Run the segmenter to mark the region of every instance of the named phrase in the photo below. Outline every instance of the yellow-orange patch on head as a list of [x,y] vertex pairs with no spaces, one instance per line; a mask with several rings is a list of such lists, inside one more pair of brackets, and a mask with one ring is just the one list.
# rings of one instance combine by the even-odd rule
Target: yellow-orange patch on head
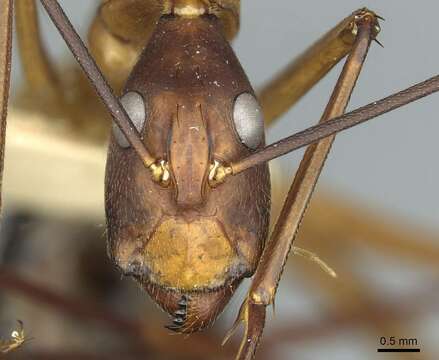
[[158,227],[146,246],[145,253],[145,262],[150,270],[150,280],[157,284],[169,287],[178,288],[183,291],[190,291],[205,288],[214,288],[224,285],[229,270],[237,260],[236,255],[223,231],[216,221],[203,218],[189,223],[181,219],[169,218]]

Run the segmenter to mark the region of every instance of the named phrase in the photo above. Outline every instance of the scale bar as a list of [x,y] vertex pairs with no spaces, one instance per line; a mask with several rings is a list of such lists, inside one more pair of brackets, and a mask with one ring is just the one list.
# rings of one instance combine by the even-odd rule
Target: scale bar
[[395,352],[414,353],[420,352],[420,348],[403,348],[405,349],[399,348],[381,348],[377,349],[377,352],[388,352],[386,353]]

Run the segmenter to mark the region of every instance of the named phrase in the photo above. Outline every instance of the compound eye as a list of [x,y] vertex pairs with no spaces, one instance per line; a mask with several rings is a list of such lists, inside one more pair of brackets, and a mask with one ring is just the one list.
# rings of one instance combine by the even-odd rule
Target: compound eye
[[264,121],[261,107],[255,97],[251,94],[247,93],[243,93],[236,98],[233,113],[233,117],[235,128],[240,138],[241,142],[251,149],[255,149],[262,143],[264,136]]
[[[120,100],[121,103],[139,133],[141,133],[144,127],[146,120],[146,105],[144,101],[142,96],[136,92],[132,91],[125,94]],[[130,147],[130,144],[117,125],[113,122],[113,134],[116,141],[121,148],[126,148]]]

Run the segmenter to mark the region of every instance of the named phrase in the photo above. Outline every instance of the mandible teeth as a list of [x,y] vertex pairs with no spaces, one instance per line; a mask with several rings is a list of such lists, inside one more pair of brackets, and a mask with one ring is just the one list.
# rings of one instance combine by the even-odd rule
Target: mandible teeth
[[179,331],[181,328],[181,326],[179,325],[166,325],[165,328],[172,331],[176,332],[180,332]]
[[175,317],[186,317],[187,314],[186,309],[182,309],[178,310],[174,313],[175,315]]
[[188,300],[186,296],[184,294],[181,299],[178,303],[178,305],[182,308],[186,308],[188,303]]
[[174,315],[172,320],[173,324],[165,326],[167,329],[172,331],[179,332],[181,329],[186,320],[187,314],[187,308],[189,300],[187,296],[186,295],[182,295],[181,299],[179,300],[178,305],[181,308],[174,312]]
[[185,322],[185,319],[177,317],[178,318],[174,318],[173,321],[174,324],[180,326]]

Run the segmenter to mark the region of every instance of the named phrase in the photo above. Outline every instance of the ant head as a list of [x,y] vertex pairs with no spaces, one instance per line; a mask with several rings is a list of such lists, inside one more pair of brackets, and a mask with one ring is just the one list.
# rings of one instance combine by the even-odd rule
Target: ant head
[[214,16],[204,16],[196,19],[175,17],[162,18],[148,46],[143,52],[126,85],[122,102],[149,151],[158,161],[147,169],[120,132],[115,127],[109,150],[106,179],[106,205],[110,255],[124,274],[133,276],[158,304],[172,316],[175,325],[172,329],[181,332],[191,332],[210,325],[222,310],[243,278],[254,273],[268,231],[270,194],[268,169],[266,163],[221,182],[229,161],[243,157],[264,146],[264,129],[261,111],[247,78],[229,45],[220,32],[220,24]]

